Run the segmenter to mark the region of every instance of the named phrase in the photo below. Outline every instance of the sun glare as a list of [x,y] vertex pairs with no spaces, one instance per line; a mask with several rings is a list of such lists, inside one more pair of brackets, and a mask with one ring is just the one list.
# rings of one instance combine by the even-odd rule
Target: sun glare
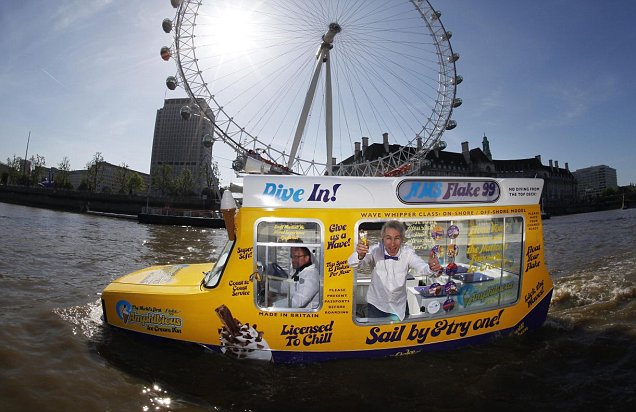
[[253,12],[250,10],[231,5],[226,5],[219,9],[211,23],[212,45],[215,51],[222,55],[227,56],[243,54],[254,48],[257,42],[257,23],[253,16]]

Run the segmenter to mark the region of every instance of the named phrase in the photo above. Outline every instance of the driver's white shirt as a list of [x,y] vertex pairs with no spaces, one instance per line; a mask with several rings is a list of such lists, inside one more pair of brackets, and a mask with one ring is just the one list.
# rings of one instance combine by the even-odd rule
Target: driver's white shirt
[[317,309],[320,303],[319,301],[320,297],[319,293],[320,283],[319,273],[314,263],[303,269],[298,275],[298,281],[294,281],[291,285],[290,289],[292,294],[291,307],[296,308],[305,308]]

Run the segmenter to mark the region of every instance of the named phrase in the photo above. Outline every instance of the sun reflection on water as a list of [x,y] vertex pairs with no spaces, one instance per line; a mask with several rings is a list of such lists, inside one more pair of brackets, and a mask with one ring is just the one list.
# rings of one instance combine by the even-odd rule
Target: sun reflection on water
[[149,405],[144,405],[141,409],[145,412],[152,410],[163,410],[161,409],[169,410],[172,402],[171,398],[167,394],[167,390],[162,390],[160,386],[156,383],[151,387],[144,387],[142,391],[143,395],[148,397]]

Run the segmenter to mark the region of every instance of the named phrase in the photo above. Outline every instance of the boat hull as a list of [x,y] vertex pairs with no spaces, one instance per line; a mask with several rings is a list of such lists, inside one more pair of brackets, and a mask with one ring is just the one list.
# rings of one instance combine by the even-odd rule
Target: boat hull
[[[247,308],[243,311],[237,310],[241,318],[251,320],[243,324],[237,320],[248,338],[242,342],[223,339],[223,326],[216,311],[231,299],[216,290],[204,288],[201,284],[202,275],[212,268],[211,264],[186,265],[152,267],[132,273],[109,285],[102,294],[102,303],[106,324],[141,334],[196,343],[235,358],[246,358],[286,363],[323,361],[350,358],[374,358],[409,355],[425,352],[453,349],[467,345],[477,344],[500,336],[512,334],[520,335],[540,327],[546,319],[552,293],[551,287],[538,292],[535,299],[496,309],[459,316],[430,319],[414,319],[384,324],[355,322],[351,316],[334,316],[321,319],[316,316],[257,311]],[[232,285],[234,297],[238,296],[248,283],[239,281]]]
[[[477,335],[470,335],[456,339],[441,340],[434,343],[425,343],[417,345],[393,347],[381,349],[348,349],[323,351],[291,350],[278,350],[270,348],[259,355],[250,358],[271,361],[278,363],[309,363],[349,359],[365,359],[407,356],[438,351],[446,351],[455,350],[465,346],[485,344],[490,341],[512,335],[519,336],[537,329],[541,328],[547,318],[552,294],[550,290],[528,314],[511,327],[496,329]],[[161,340],[182,341],[183,339],[167,336],[149,330],[141,331],[112,323],[109,325],[143,337],[153,336]],[[188,343],[196,343],[213,352],[221,354],[226,353],[223,345],[206,342],[199,342],[186,339]],[[406,323],[405,332],[422,327],[419,323]],[[208,329],[205,325],[201,325],[201,329]]]

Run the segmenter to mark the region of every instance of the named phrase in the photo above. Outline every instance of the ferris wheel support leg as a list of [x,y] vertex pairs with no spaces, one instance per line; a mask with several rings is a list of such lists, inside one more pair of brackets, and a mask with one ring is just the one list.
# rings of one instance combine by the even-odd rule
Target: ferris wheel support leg
[[325,54],[325,48],[321,48],[317,57],[317,61],[313,76],[307,93],[297,128],[295,134],[287,166],[290,170],[292,168],[306,124],[309,112],[314,96]]
[[325,119],[326,125],[326,153],[327,157],[326,162],[326,175],[332,175],[333,161],[333,116],[332,93],[331,74],[329,50],[328,47],[325,51],[326,65],[325,91],[326,107]]

